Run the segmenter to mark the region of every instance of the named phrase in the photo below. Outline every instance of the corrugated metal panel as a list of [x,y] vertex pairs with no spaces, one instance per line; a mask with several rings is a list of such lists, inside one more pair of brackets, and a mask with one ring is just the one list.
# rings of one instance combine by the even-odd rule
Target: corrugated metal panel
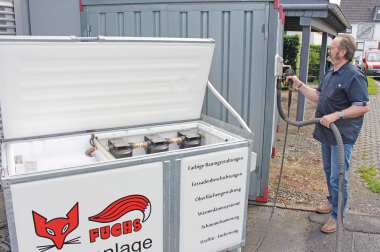
[[[209,78],[211,82],[215,87],[229,102],[247,123],[254,133],[254,152],[258,153],[257,166],[261,170],[263,156],[270,159],[270,149],[267,154],[263,153],[264,125],[265,118],[264,114],[266,101],[266,95],[268,43],[264,30],[268,31],[269,7],[269,2],[211,2],[203,3],[126,4],[114,5],[91,5],[85,6],[87,14],[87,25],[91,25],[91,36],[103,35],[108,36],[133,36],[166,37],[212,38],[217,41]],[[202,113],[235,125],[240,126],[237,120],[227,110],[211,92],[206,92]],[[254,181],[261,180],[261,173],[258,174]],[[268,101],[273,105],[275,101]],[[83,35],[88,31],[82,31]]]
[[[78,37],[83,36],[80,32],[80,28],[81,22],[80,17],[79,0],[22,0],[17,2],[27,2],[26,7],[24,3],[23,9],[28,10],[28,16],[23,18],[30,19],[23,24],[25,30],[28,22],[29,23],[30,35],[37,36],[65,36],[74,35]],[[17,20],[16,22],[18,27],[21,25],[18,23],[20,17],[17,17],[18,12],[17,6],[21,4],[16,2],[15,4],[16,16]]]
[[12,0],[0,0],[0,35],[14,35],[16,34],[14,13],[13,2]]

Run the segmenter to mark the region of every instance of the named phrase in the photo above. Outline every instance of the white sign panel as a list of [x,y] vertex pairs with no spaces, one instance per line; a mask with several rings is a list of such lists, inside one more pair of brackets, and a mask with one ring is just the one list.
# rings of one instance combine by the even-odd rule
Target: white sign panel
[[371,23],[365,24],[367,23],[362,23],[358,25],[358,30],[357,39],[367,39],[372,40],[374,35],[375,25],[376,24],[369,24]]
[[180,231],[180,252],[191,251],[216,251],[239,244],[242,240],[242,234],[244,225],[244,221],[246,194],[248,147],[189,157],[182,159],[181,166],[181,190]]
[[66,252],[109,252],[144,251],[163,251],[163,166],[161,162],[147,164],[59,178],[49,179],[12,185],[11,189],[19,252],[37,252],[46,251],[53,252],[57,251]]

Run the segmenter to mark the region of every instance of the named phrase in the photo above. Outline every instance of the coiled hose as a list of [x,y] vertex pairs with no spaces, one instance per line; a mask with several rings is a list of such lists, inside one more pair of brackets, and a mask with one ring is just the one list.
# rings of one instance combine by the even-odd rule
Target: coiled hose
[[[344,196],[345,164],[345,158],[343,142],[341,135],[337,127],[334,123],[330,123],[330,128],[333,132],[336,139],[338,149],[339,159],[339,181],[338,204],[337,223],[336,246],[336,251],[341,252],[342,250],[343,225]],[[284,121],[289,124],[294,126],[301,127],[312,124],[320,123],[321,118],[316,118],[303,121],[294,121],[289,119],[285,114],[282,108],[281,101],[281,80],[279,77],[277,80],[277,105],[279,114]]]

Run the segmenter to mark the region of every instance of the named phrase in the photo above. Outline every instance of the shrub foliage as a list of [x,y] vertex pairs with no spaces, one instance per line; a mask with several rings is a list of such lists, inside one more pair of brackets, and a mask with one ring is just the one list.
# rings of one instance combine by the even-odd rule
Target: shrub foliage
[[320,61],[321,45],[310,45],[309,62],[309,66],[308,75],[311,76],[316,76],[318,79],[319,75]]
[[284,64],[289,65],[291,65],[293,70],[297,71],[298,61],[298,56],[300,49],[300,36],[298,35],[284,35],[283,48],[283,52]]

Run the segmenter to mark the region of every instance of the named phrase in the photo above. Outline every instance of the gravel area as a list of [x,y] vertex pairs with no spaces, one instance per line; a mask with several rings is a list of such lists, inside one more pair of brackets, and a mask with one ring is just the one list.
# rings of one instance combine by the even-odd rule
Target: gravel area
[[[311,137],[314,129],[314,125],[309,126],[302,127],[298,133],[298,127],[289,126],[289,130],[285,158],[283,173],[278,200],[279,204],[280,203],[310,207],[315,207],[324,202],[328,193],[321,157],[320,143]],[[380,95],[370,96],[371,106],[371,111],[365,115],[365,122],[357,142],[354,147],[349,174],[349,196],[347,210],[354,212],[380,215],[380,194],[374,192],[367,188],[367,184],[361,179],[361,173],[356,170],[361,165],[372,165],[380,166],[380,110]],[[276,157],[272,158],[271,163],[269,195],[269,202],[273,202],[278,181],[284,142],[286,123],[280,118],[280,131],[277,135],[276,150]],[[307,100],[305,108],[305,120],[314,118],[316,104]],[[295,120],[298,93],[293,91],[293,95],[290,118]],[[288,92],[283,90],[282,97],[282,104],[285,112],[287,112],[287,106]]]

